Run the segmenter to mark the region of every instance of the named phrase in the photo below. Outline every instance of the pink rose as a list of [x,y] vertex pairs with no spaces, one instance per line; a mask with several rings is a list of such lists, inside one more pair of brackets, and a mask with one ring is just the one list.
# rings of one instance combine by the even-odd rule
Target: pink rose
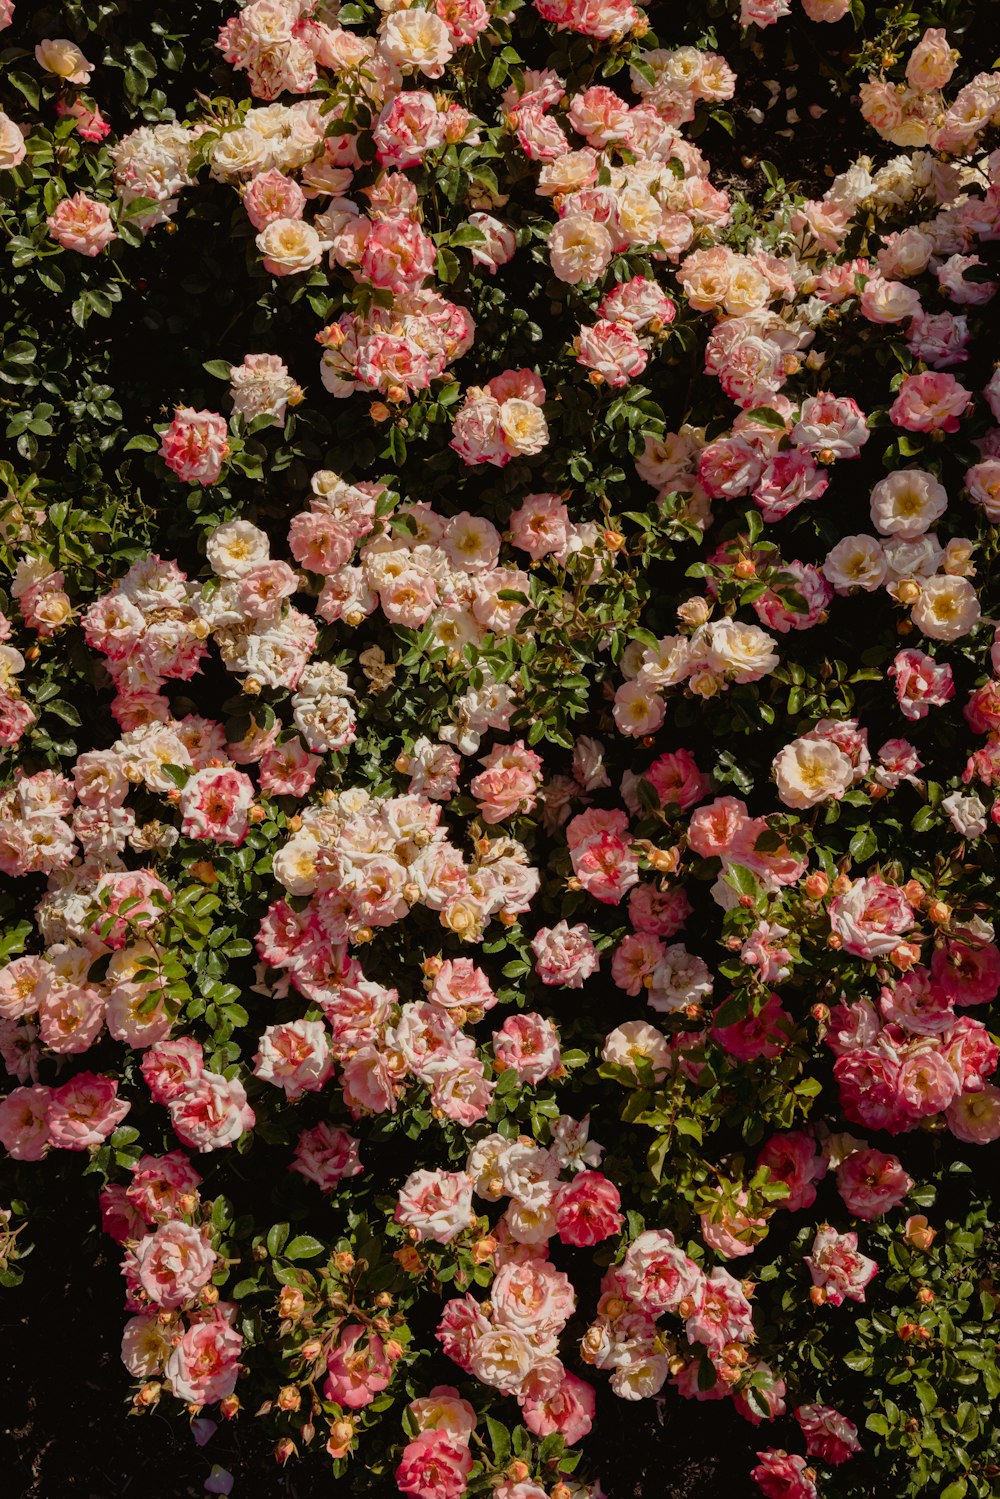
[[877,1263],[857,1251],[858,1235],[852,1232],[840,1234],[829,1225],[823,1225],[816,1233],[811,1253],[804,1258],[814,1285],[827,1292],[825,1298],[832,1306],[839,1306],[845,1298],[860,1302],[865,1301],[865,1288],[878,1271]]
[[256,1076],[283,1089],[289,1101],[301,1097],[304,1092],[321,1090],[333,1073],[333,1059],[329,1046],[329,1034],[322,1021],[297,1020],[282,1024],[269,1026],[262,1032],[253,1064]]
[[227,1079],[219,1074],[204,1070],[193,1083],[171,1101],[170,1110],[173,1127],[182,1143],[203,1152],[231,1145],[247,1130],[251,1129],[255,1121],[254,1111],[247,1102],[245,1090],[238,1078]]
[[890,419],[895,425],[914,432],[955,432],[959,429],[960,421],[972,398],[972,394],[949,373],[929,372],[904,377],[889,413]]
[[532,940],[532,948],[536,956],[535,971],[545,984],[580,989],[587,978],[598,970],[599,956],[591,940],[588,927],[581,923],[571,927],[563,919],[554,928],[541,928]]
[[176,1039],[157,1042],[146,1051],[141,1064],[141,1070],[155,1103],[167,1105],[180,1096],[201,1077],[204,1070],[203,1050],[200,1044],[189,1036]]
[[229,453],[228,426],[223,416],[207,411],[196,411],[191,408],[179,407],[173,420],[161,438],[160,454],[168,466],[182,481],[207,486],[215,484],[221,475],[223,464]]
[[619,1232],[623,1221],[619,1210],[621,1203],[620,1194],[614,1184],[600,1172],[588,1170],[577,1173],[572,1181],[560,1187],[556,1201],[556,1226],[561,1243],[578,1247],[589,1247]]
[[324,1192],[332,1191],[340,1181],[357,1175],[364,1169],[359,1158],[359,1141],[346,1130],[322,1121],[309,1129],[303,1130],[295,1147],[295,1158],[289,1167],[317,1185]]
[[238,1375],[238,1360],[242,1347],[242,1336],[229,1322],[221,1302],[210,1317],[190,1325],[168,1356],[164,1372],[171,1389],[177,1399],[198,1405],[210,1404],[233,1393]]
[[135,1248],[136,1271],[140,1285],[152,1302],[167,1309],[177,1308],[195,1299],[198,1292],[211,1279],[217,1256],[200,1231],[179,1220],[162,1225],[141,1240]]
[[498,1071],[513,1067],[520,1081],[535,1084],[554,1074],[561,1065],[558,1033],[552,1023],[537,1013],[527,1012],[508,1017],[499,1031],[493,1035],[494,1056]]
[[805,1459],[798,1455],[791,1455],[780,1449],[769,1449],[756,1453],[761,1462],[751,1472],[751,1476],[767,1499],[817,1499],[818,1492],[814,1480],[815,1474],[807,1465]]
[[466,1492],[468,1477],[473,1461],[467,1442],[461,1442],[445,1431],[424,1431],[405,1446],[395,1474],[398,1493],[415,1495],[419,1499],[457,1499]]
[[211,839],[218,843],[240,845],[248,830],[248,812],[254,797],[254,784],[245,773],[226,767],[209,767],[198,771],[188,779],[180,794],[183,833],[185,837]]
[[520,1402],[525,1425],[535,1435],[543,1438],[555,1432],[560,1433],[568,1446],[582,1440],[591,1430],[595,1408],[595,1394],[591,1386],[566,1370],[561,1381],[552,1394],[542,1397],[524,1396]]
[[800,1406],[793,1413],[805,1438],[807,1454],[833,1466],[843,1463],[861,1449],[856,1426],[846,1417],[831,1407],[817,1404]]
[[51,1142],[47,1115],[53,1096],[53,1089],[37,1085],[14,1088],[6,1097],[0,1099],[0,1142],[14,1160],[34,1161],[41,1160],[47,1153]]
[[836,1173],[838,1190],[852,1216],[868,1221],[882,1215],[901,1203],[913,1185],[912,1180],[903,1169],[898,1158],[875,1149],[864,1149],[852,1152],[839,1166]]
[[84,1071],[54,1091],[49,1101],[47,1119],[52,1145],[71,1150],[86,1150],[92,1145],[100,1145],[112,1134],[131,1109],[131,1104],[117,1097],[118,1081]]
[[[327,1377],[324,1383],[324,1397],[349,1409],[359,1409],[371,1403],[377,1394],[388,1386],[392,1373],[392,1365],[386,1354],[382,1339],[374,1332],[369,1333],[359,1324],[350,1324],[341,1329],[338,1345],[327,1354]],[[357,1346],[364,1339],[363,1346]]]
[[704,1276],[697,1265],[677,1246],[670,1230],[648,1230],[633,1241],[618,1272],[624,1289],[633,1301],[651,1316],[658,1317],[664,1312],[677,1313],[684,1301],[697,1301]]
[[899,651],[887,675],[894,680],[897,698],[902,714],[912,721],[924,718],[933,706],[943,705],[954,696],[954,685],[951,667],[947,664],[939,664],[917,649]]
[[202,1179],[182,1151],[172,1151],[160,1157],[144,1155],[133,1166],[132,1180],[125,1190],[128,1200],[139,1212],[145,1222],[166,1222],[180,1214],[180,1197],[190,1194],[196,1195]]
[[95,257],[117,236],[107,204],[94,200],[81,191],[70,197],[62,200],[47,220],[49,234],[62,246],[91,258]]
[[394,1216],[395,1221],[412,1230],[412,1237],[419,1241],[432,1239],[439,1243],[448,1243],[470,1226],[475,1217],[472,1205],[472,1179],[464,1172],[417,1170],[408,1177],[400,1192]]
[[832,931],[842,938],[844,951],[863,958],[885,957],[896,948],[902,935],[913,926],[913,913],[902,891],[886,883],[879,874],[856,880],[845,894],[834,898],[828,907]]

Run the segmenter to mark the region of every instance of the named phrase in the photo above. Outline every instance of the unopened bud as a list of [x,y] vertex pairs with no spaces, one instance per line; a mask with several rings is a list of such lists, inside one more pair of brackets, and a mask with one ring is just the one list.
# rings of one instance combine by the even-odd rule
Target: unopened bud
[[305,1301],[303,1293],[298,1287],[284,1286],[281,1291],[278,1298],[278,1315],[284,1319],[295,1319],[300,1316],[304,1308]]
[[807,878],[805,882],[805,890],[807,897],[811,900],[820,900],[826,895],[830,887],[829,879],[825,871],[814,871]]
[[279,1390],[276,1403],[279,1409],[285,1412],[297,1411],[301,1404],[301,1395],[299,1389],[293,1385],[286,1385]]
[[946,902],[939,900],[933,900],[929,906],[927,912],[927,918],[933,925],[942,926],[949,922],[952,914],[950,906]]
[[314,1362],[320,1355],[322,1351],[322,1343],[320,1339],[316,1338],[310,1338],[303,1343],[300,1351],[303,1358],[308,1362]]
[[222,1398],[219,1403],[219,1410],[225,1420],[232,1420],[238,1413],[241,1407],[241,1403],[239,1398],[235,1393]]
[[279,1440],[275,1446],[274,1451],[274,1458],[278,1465],[282,1466],[286,1463],[295,1455],[297,1450],[294,1442],[289,1437],[284,1437]]
[[821,1306],[827,1301],[828,1297],[827,1291],[824,1287],[815,1285],[810,1288],[809,1295],[812,1304],[816,1306]]
[[895,947],[890,955],[890,962],[901,972],[907,972],[920,962],[920,949],[916,944],[908,942],[901,942]]
[[923,1215],[913,1215],[907,1219],[904,1230],[904,1236],[907,1242],[916,1249],[923,1251],[929,1248],[936,1236],[936,1230],[929,1225],[927,1218]]
[[676,613],[680,622],[686,626],[693,629],[707,623],[712,611],[709,601],[701,597],[693,597],[678,606]]

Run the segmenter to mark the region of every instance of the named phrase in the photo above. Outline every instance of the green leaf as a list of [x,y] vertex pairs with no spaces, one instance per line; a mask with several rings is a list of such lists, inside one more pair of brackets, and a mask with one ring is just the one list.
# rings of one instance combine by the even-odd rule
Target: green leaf
[[315,1257],[326,1252],[326,1247],[317,1239],[309,1235],[301,1235],[294,1238],[287,1246],[283,1255],[290,1260],[301,1260]]
[[267,1235],[266,1245],[268,1252],[273,1259],[281,1254],[287,1240],[290,1228],[288,1222],[273,1225]]

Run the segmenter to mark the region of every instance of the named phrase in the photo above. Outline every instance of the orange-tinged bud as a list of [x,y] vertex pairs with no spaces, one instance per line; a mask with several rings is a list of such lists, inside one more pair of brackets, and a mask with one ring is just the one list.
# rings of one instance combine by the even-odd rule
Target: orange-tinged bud
[[233,1394],[223,1398],[219,1403],[219,1409],[224,1419],[229,1420],[233,1419],[238,1413],[241,1407],[241,1402],[237,1395]]
[[305,1299],[303,1293],[299,1288],[291,1286],[284,1286],[279,1294],[278,1301],[278,1315],[284,1319],[295,1319],[299,1317],[304,1309]]
[[917,1249],[923,1251],[930,1247],[936,1236],[936,1230],[931,1227],[925,1215],[913,1215],[907,1219],[904,1230],[904,1236],[907,1242]]
[[301,1404],[301,1395],[299,1389],[293,1385],[286,1385],[279,1390],[276,1403],[279,1409],[285,1412],[293,1412],[299,1409]]
[[808,898],[812,900],[820,900],[826,895],[830,887],[829,879],[825,871],[814,871],[807,878],[805,882],[805,891]]

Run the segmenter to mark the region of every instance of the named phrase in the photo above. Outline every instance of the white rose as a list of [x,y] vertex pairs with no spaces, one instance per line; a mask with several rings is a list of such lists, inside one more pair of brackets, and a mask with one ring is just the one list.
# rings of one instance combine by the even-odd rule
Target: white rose
[[955,792],[941,802],[941,806],[947,812],[956,831],[963,837],[979,837],[987,830],[986,808],[977,796]]
[[774,650],[775,640],[758,626],[746,624],[726,618],[700,627],[692,643],[692,656],[704,659],[705,663],[712,671],[724,674],[741,683],[757,681],[774,670],[781,659]]
[[787,807],[804,810],[830,798],[839,800],[853,781],[853,767],[850,758],[832,741],[803,737],[784,747],[775,758],[773,765],[779,798]]
[[882,585],[887,575],[886,559],[881,544],[875,537],[860,534],[846,537],[833,548],[827,556],[822,566],[823,574],[838,593],[846,593],[855,587],[866,591],[874,591]]
[[912,468],[893,472],[877,483],[872,490],[870,506],[873,524],[881,534],[910,539],[923,535],[946,511],[948,504],[947,492],[933,475],[921,469]]
[[606,227],[585,213],[568,214],[554,225],[548,240],[549,255],[555,276],[568,284],[593,283],[602,275],[613,255],[613,242]]
[[254,176],[268,169],[273,163],[273,152],[270,144],[259,132],[241,126],[226,133],[213,147],[211,153],[212,174],[225,181],[240,177]]
[[319,263],[328,242],[321,239],[314,227],[300,219],[277,219],[268,225],[256,238],[257,245],[264,256],[266,268],[274,275],[291,275],[307,270]]
[[17,167],[24,159],[26,152],[24,137],[16,123],[0,110],[0,170],[10,170]]
[[404,71],[418,70],[432,78],[440,77],[444,70],[444,65],[453,54],[454,46],[447,26],[436,12],[414,8],[395,12],[387,20],[379,42],[381,52]]
[[953,641],[968,633],[979,620],[981,611],[975,590],[967,578],[944,575],[937,575],[922,582],[920,594],[911,611],[911,619],[925,635],[938,640]]
[[269,560],[269,541],[265,533],[246,520],[233,520],[220,526],[211,534],[206,546],[207,558],[215,573],[222,578],[238,578],[254,567]]

